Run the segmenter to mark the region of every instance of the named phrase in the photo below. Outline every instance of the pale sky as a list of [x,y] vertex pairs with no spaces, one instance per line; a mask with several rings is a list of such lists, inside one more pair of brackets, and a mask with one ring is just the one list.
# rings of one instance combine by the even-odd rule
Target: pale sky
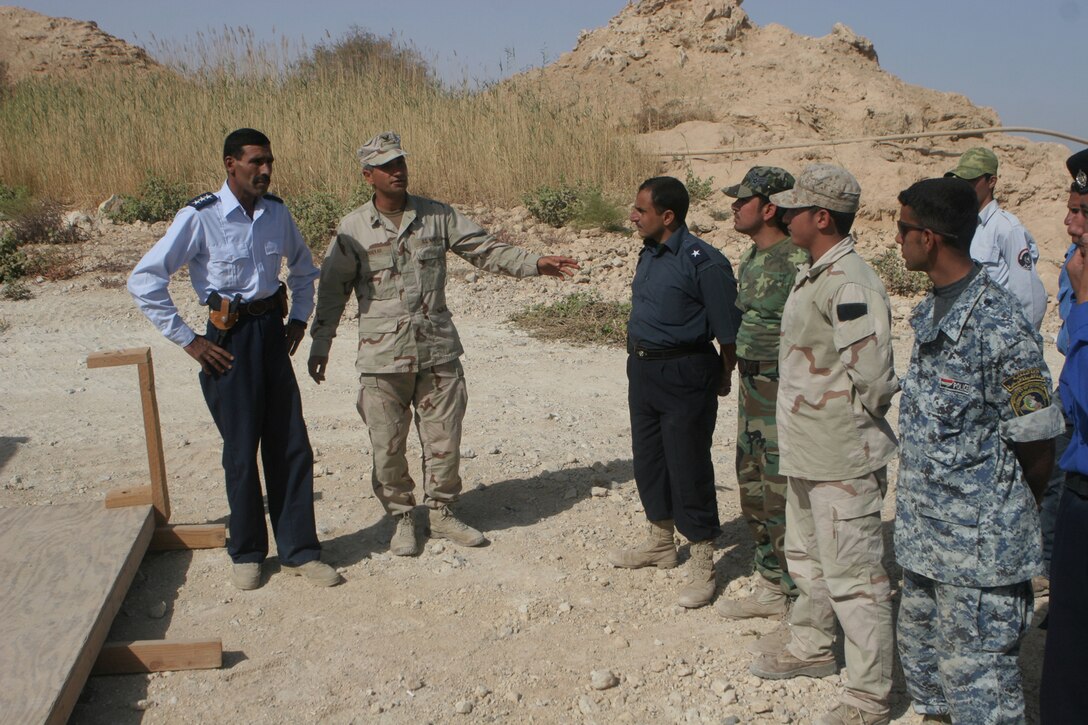
[[[776,22],[804,35],[825,36],[838,21],[874,42],[883,68],[910,83],[964,94],[977,104],[995,108],[1005,125],[1041,127],[1088,137],[1088,114],[1083,91],[1088,55],[1088,0],[909,0],[748,0],[742,6],[759,26]],[[176,42],[194,38],[198,32],[229,27],[248,27],[260,38],[287,38],[313,44],[341,35],[354,24],[383,37],[392,33],[411,43],[436,66],[444,80],[490,81],[553,59],[574,47],[580,30],[600,27],[624,7],[623,0],[404,0],[377,2],[370,0],[268,0],[259,3],[204,0],[165,3],[160,0],[26,0],[19,5],[46,14],[96,21],[104,31],[149,48],[154,38]]]

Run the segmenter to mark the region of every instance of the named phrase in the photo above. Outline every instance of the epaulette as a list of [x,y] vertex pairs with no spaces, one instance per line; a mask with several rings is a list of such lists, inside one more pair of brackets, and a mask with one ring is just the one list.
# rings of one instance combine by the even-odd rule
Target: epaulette
[[206,192],[187,202],[187,205],[199,210],[204,208],[220,200],[214,193]]
[[689,249],[684,252],[688,257],[692,263],[698,266],[710,259],[710,255],[706,246],[702,243],[696,243]]
[[263,197],[264,199],[276,202],[281,204],[285,204],[284,203],[283,199],[270,193],[266,193]]

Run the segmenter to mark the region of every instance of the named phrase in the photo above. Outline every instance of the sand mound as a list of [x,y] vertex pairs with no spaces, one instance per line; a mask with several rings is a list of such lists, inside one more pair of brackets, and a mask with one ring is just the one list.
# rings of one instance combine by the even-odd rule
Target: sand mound
[[100,30],[96,23],[65,18],[55,18],[13,6],[0,6],[0,63],[6,63],[8,78],[12,83],[34,75],[88,73],[109,69],[151,70],[160,66],[143,50]]
[[[641,131],[648,147],[658,153],[761,147],[802,142],[996,126],[1001,122],[993,109],[975,106],[964,96],[910,85],[881,68],[874,44],[840,23],[824,38],[800,36],[779,25],[756,26],[742,9],[740,0],[643,0],[628,4],[607,26],[580,34],[576,47],[552,64],[517,79],[538,81],[563,103],[604,108],[621,125]],[[684,178],[689,166],[700,177],[714,176],[717,187],[737,182],[750,165],[771,163],[796,171],[810,162],[838,163],[852,170],[863,186],[859,232],[864,247],[885,247],[893,245],[897,192],[916,180],[942,174],[954,166],[959,153],[974,145],[993,146],[1001,161],[998,200],[1022,219],[1041,244],[1044,261],[1039,270],[1053,293],[1057,270],[1068,242],[1061,222],[1068,180],[1063,167],[1068,150],[1057,143],[1038,143],[1001,133],[982,137],[957,136],[894,142],[875,142],[729,155],[706,155],[665,162],[667,171]],[[729,251],[739,251],[743,240],[733,233],[730,224],[695,215],[705,235]],[[708,203],[722,209],[728,200],[716,194]]]

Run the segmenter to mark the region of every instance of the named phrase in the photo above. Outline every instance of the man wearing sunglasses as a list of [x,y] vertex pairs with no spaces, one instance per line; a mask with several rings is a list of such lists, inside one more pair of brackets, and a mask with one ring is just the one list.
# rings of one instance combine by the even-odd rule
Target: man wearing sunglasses
[[1037,505],[1053,464],[1053,439],[1064,427],[1061,414],[1051,400],[1051,378],[1043,358],[1041,336],[1021,313],[1017,299],[1003,286],[994,282],[970,256],[972,236],[976,233],[976,198],[970,185],[956,178],[922,180],[901,193],[897,241],[908,270],[925,272],[934,283],[931,293],[915,308],[911,321],[916,336],[900,404],[899,430],[902,438],[896,505],[895,553],[904,575],[897,644],[914,709],[932,721],[1013,723],[1024,722],[1024,703],[1017,659],[1020,638],[1030,624],[1033,598],[1030,579],[1041,570],[1041,543]]
[[816,723],[888,723],[893,659],[891,588],[882,561],[881,511],[887,484],[886,468],[896,451],[896,438],[885,416],[899,387],[892,362],[890,301],[878,276],[856,253],[850,232],[860,201],[860,186],[847,169],[816,163],[805,168],[792,189],[771,195],[770,201],[788,210],[785,217],[794,244],[808,251],[810,261],[800,267],[784,309],[778,366],[780,377],[776,411],[780,450],[780,473],[788,477],[785,548],[790,574],[800,592],[790,614],[790,641],[781,651],[759,657],[749,671],[764,679],[828,676],[838,669],[833,650],[836,617],[845,632],[846,686],[839,705]]
[[971,257],[980,262],[993,280],[1006,287],[1020,302],[1023,313],[1036,330],[1040,329],[1047,304],[1047,295],[1036,268],[1039,258],[1039,250],[1034,238],[1014,215],[1000,207],[994,197],[997,179],[998,159],[990,148],[976,147],[968,150],[961,156],[956,168],[944,175],[963,179],[971,185],[977,197],[977,229],[971,244]]

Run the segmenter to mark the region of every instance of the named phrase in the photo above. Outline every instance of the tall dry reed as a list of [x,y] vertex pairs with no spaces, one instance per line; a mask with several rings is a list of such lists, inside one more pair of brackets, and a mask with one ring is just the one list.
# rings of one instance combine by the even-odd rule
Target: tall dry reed
[[654,170],[654,161],[598,113],[561,107],[542,96],[530,81],[509,82],[472,91],[445,88],[412,50],[358,30],[346,38],[292,58],[286,42],[261,45],[246,31],[231,31],[198,40],[189,57],[160,72],[136,74],[122,72],[102,73],[91,79],[37,79],[18,82],[0,102],[0,181],[74,203],[93,204],[115,193],[133,193],[148,173],[185,182],[194,193],[218,187],[222,180],[221,143],[228,131],[245,125],[261,129],[271,138],[277,160],[273,191],[286,196],[324,190],[346,200],[357,193],[362,178],[353,151],[369,137],[388,128],[399,131],[408,154],[415,192],[455,202],[513,205],[531,188],[563,179],[572,183],[591,183],[623,195]]

